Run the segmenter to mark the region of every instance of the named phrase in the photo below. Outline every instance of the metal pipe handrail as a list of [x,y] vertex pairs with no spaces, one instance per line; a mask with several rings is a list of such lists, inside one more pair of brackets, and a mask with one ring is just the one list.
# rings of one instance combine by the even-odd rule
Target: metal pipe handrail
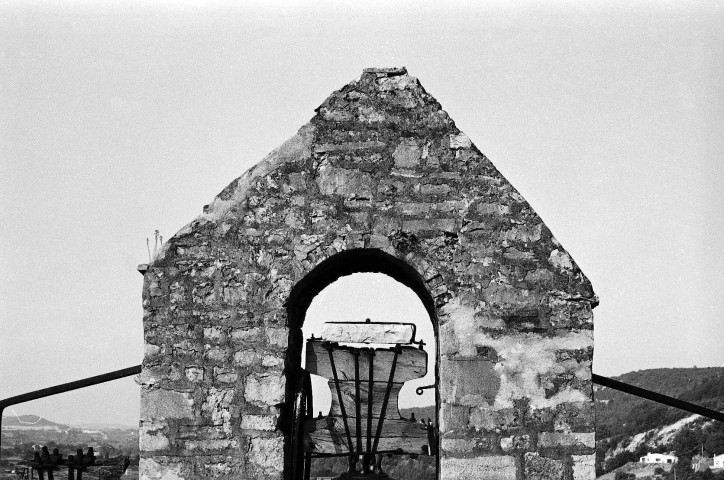
[[[66,392],[134,375],[141,373],[142,365],[135,366],[91,377],[54,386],[10,397],[0,400],[0,430],[2,427],[2,415],[5,408],[9,406],[34,400],[57,394]],[[0,441],[0,459],[2,454]]]
[[[0,400],[0,430],[2,427],[2,415],[5,408],[9,406],[49,396],[95,385],[141,373],[142,365],[135,366],[91,377],[46,388],[7,398]],[[665,395],[635,386],[596,374],[592,374],[592,380],[594,384],[610,388],[647,399],[716,420],[724,422],[724,413]],[[1,456],[1,442],[0,444],[0,458]]]
[[665,395],[635,386],[596,374],[592,374],[592,379],[593,383],[647,399],[693,413],[724,422],[724,413]]

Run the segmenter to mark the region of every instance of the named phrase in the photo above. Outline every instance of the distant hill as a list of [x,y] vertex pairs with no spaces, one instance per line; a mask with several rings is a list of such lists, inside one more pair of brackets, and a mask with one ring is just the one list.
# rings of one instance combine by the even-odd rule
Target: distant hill
[[57,423],[36,415],[24,415],[16,416],[2,416],[2,427],[5,428],[17,427],[24,428],[53,428],[66,430],[70,428],[68,425]]
[[139,452],[138,428],[118,425],[68,425],[54,422],[36,415],[23,415],[19,416],[2,416],[2,447],[1,456],[4,467],[15,462],[31,458],[34,450],[39,445],[44,445],[50,448],[58,448],[62,453],[67,454],[74,451],[78,448],[86,448],[92,445],[97,454],[104,456],[126,456],[130,458],[138,458]]

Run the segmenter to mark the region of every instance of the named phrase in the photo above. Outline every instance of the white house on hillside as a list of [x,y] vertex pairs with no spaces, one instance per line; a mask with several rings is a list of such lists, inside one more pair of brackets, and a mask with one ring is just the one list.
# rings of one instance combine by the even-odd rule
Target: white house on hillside
[[713,463],[712,468],[719,468],[724,469],[724,454],[719,454],[721,455],[714,456],[713,459]]
[[645,456],[640,458],[640,463],[678,463],[678,457],[671,455],[656,453],[649,453]]

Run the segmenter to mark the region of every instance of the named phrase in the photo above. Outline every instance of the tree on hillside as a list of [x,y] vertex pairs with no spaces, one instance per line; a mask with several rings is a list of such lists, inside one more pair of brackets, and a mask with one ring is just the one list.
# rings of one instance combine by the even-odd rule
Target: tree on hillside
[[714,424],[707,426],[704,431],[705,440],[704,441],[704,448],[709,454],[714,455],[724,453],[724,422],[714,422]]
[[680,456],[678,462],[675,466],[676,472],[676,476],[677,480],[695,480],[696,476],[696,472],[692,471],[691,456]]
[[614,480],[635,480],[636,476],[635,474],[621,471],[617,471],[614,476]]
[[700,429],[693,430],[685,427],[676,434],[672,443],[672,446],[677,456],[680,456],[680,463],[682,458],[688,458],[690,462],[692,456],[696,454],[703,440]]

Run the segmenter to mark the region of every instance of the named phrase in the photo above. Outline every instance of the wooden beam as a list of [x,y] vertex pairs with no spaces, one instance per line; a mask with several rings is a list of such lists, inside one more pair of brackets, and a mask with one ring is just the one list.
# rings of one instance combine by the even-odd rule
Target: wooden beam
[[[350,417],[356,418],[355,382],[351,381],[339,382],[346,413]],[[386,382],[373,382],[372,401],[372,418],[379,418],[387,384]],[[385,417],[391,419],[401,419],[398,409],[398,398],[399,392],[403,385],[402,383],[394,383],[391,389],[387,410]],[[360,384],[360,403],[363,407],[361,410],[361,414],[365,419],[368,415],[369,387],[369,382],[364,382]],[[332,399],[329,416],[341,416],[342,414],[333,380],[329,380],[329,385],[332,395]]]
[[[420,423],[397,419],[385,419],[382,432],[378,444],[378,451],[393,451],[399,449],[406,453],[422,453],[422,447],[428,445],[427,428]],[[343,453],[349,451],[343,422],[341,418],[328,416],[322,419],[308,420],[305,426],[306,433],[305,438],[308,451],[320,453]],[[354,422],[350,422],[351,436],[356,436],[356,429]],[[364,427],[362,433],[363,444],[366,444],[366,430]]]
[[[360,351],[359,366],[361,380],[366,382],[369,378],[369,352],[374,352],[373,363],[373,374],[374,380],[388,382],[394,356],[394,349],[356,349],[344,346],[334,346],[333,355],[338,377],[341,381],[354,380],[355,374],[354,350]],[[427,372],[427,352],[416,347],[400,347],[393,383],[399,383],[418,378],[424,377]],[[307,344],[305,369],[311,373],[325,378],[332,379],[333,375],[327,351],[324,346],[325,342],[318,340],[309,340]]]
[[322,338],[327,341],[352,343],[383,344],[407,344],[414,341],[415,333],[415,325],[407,323],[363,322],[328,322],[323,325]]

